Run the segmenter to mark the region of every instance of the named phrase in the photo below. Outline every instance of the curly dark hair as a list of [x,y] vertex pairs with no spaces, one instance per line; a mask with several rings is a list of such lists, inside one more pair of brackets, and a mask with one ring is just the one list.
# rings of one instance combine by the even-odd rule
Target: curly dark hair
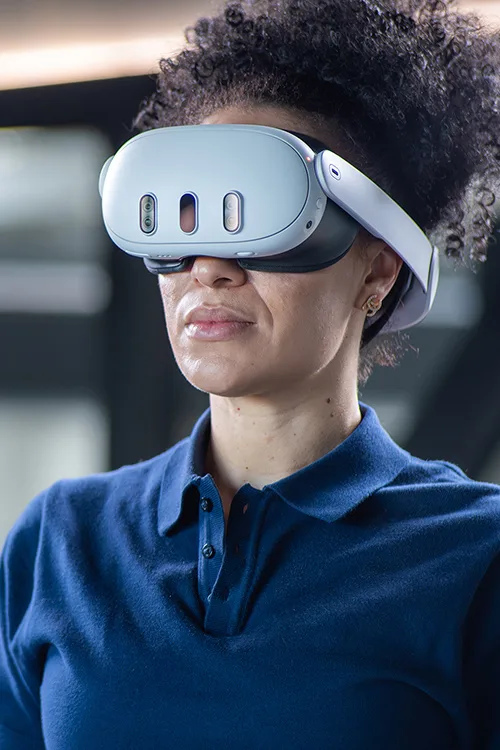
[[[338,152],[383,188],[409,214],[443,252],[470,265],[485,260],[494,225],[493,203],[500,174],[500,126],[498,62],[500,39],[477,14],[457,12],[454,0],[227,0],[216,15],[201,18],[185,31],[186,47],[173,57],[161,60],[156,93],[144,103],[133,124],[138,132],[165,126],[197,124],[216,110],[236,104],[272,104],[295,110],[341,136]],[[397,336],[377,336],[374,342],[360,352],[360,381],[365,383],[374,364],[395,364],[402,340]]]

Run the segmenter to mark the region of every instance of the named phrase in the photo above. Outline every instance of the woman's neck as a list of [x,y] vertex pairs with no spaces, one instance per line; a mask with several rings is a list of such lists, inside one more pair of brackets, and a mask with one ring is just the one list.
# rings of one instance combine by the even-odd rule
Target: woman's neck
[[222,497],[227,504],[241,486],[247,483],[258,489],[294,473],[317,460],[332,450],[347,438],[362,420],[355,388],[351,394],[344,394],[342,398],[324,394],[286,404],[282,393],[278,403],[258,397],[231,398],[210,395],[211,415],[211,433],[206,458],[206,471],[212,475]]

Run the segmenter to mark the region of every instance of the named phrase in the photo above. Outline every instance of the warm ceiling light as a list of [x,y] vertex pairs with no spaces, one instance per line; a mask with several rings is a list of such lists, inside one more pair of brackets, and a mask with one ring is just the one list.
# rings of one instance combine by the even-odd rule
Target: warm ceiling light
[[457,11],[472,12],[476,13],[480,16],[489,24],[496,27],[500,26],[500,2],[497,0],[460,0],[457,6]]
[[[111,78],[152,73],[156,72],[157,62],[161,57],[171,56],[184,47],[185,43],[183,31],[163,37],[149,37],[104,43],[80,44],[53,47],[29,48],[0,52],[0,90],[13,89],[89,80]],[[456,6],[459,11],[474,11],[484,18],[485,22],[493,27],[500,27],[500,0],[460,0]]]
[[14,89],[63,83],[138,75],[156,72],[157,62],[160,58],[172,55],[179,51],[185,44],[183,33],[166,37],[149,37],[116,42],[93,44],[79,44],[47,48],[32,48],[7,52],[0,52],[0,90]]

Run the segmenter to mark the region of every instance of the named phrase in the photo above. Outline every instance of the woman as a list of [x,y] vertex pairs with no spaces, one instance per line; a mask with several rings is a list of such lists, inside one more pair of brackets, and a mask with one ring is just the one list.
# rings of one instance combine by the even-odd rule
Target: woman
[[[382,429],[373,410],[359,403],[356,388],[374,362],[389,363],[394,352],[374,339],[371,355],[361,343],[367,317],[387,304],[403,264],[396,252],[363,231],[342,261],[314,273],[283,274],[244,270],[236,261],[196,256],[183,272],[158,275],[168,334],[179,367],[191,384],[210,394],[210,408],[196,423],[192,435],[153,459],[109,473],[59,482],[33,500],[9,534],[2,556],[0,671],[0,747],[5,748],[221,748],[376,748],[493,750],[500,747],[500,723],[496,704],[500,681],[499,487],[471,481],[457,467],[441,461],[422,461],[401,450]],[[145,104],[136,122],[139,129],[188,124],[247,123],[289,129],[319,138],[383,187],[429,235],[442,236],[448,254],[484,260],[492,225],[493,188],[499,176],[497,42],[474,17],[459,15],[445,2],[337,0],[228,3],[217,16],[200,19],[187,38],[191,45],[173,60],[162,61],[157,94]],[[240,325],[208,325],[207,320],[238,320]]]

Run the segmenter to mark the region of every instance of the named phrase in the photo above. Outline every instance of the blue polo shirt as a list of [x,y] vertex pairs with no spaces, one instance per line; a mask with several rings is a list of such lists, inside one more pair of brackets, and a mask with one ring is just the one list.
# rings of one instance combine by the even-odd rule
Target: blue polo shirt
[[314,463],[260,491],[245,483],[232,502],[226,533],[221,501],[211,476],[204,473],[204,458],[210,427],[210,409],[197,422],[191,435],[154,459],[107,473],[60,481],[33,499],[9,533],[0,558],[0,750],[202,750],[273,750],[292,747],[299,750],[499,750],[500,742],[500,487],[471,481],[452,464],[419,460],[398,447],[382,428],[373,410],[362,404],[363,421],[345,442]]

